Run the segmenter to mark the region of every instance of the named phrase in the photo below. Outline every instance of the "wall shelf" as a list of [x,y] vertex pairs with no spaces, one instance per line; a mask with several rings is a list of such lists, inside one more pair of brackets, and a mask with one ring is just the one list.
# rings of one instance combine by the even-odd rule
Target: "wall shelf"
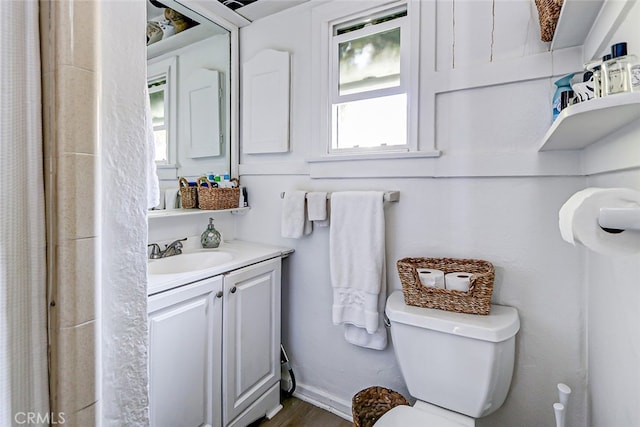
[[208,25],[201,24],[187,29],[186,30],[171,36],[147,46],[147,59],[154,58],[168,52],[176,50],[196,42],[221,33],[222,32]]
[[154,210],[148,211],[148,219],[160,218],[173,217],[188,216],[199,215],[208,215],[220,213],[229,213],[233,214],[240,213],[246,213],[251,207],[243,207],[239,208],[218,210],[184,209],[176,209]]
[[639,119],[640,119],[640,93],[620,93],[601,98],[594,99],[571,106],[562,111],[546,134],[538,151],[563,150],[572,150],[581,149],[592,144]]
[[605,0],[564,0],[553,39],[551,43],[551,50],[555,50],[577,46],[582,46],[597,17]]

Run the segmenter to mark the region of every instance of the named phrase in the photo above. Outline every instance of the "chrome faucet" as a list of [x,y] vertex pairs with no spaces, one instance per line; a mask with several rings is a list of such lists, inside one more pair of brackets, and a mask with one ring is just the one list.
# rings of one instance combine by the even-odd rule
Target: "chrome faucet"
[[179,239],[165,246],[165,250],[161,250],[159,245],[156,243],[152,243],[147,246],[149,247],[153,247],[149,256],[150,259],[158,259],[181,254],[183,246],[181,242],[187,240],[187,238],[182,238],[184,239]]

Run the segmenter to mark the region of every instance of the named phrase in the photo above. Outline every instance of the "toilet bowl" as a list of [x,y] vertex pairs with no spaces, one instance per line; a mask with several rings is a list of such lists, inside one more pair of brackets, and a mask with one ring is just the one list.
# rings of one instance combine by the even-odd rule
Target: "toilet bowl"
[[465,314],[405,305],[402,292],[395,292],[388,298],[385,312],[390,321],[394,351],[409,392],[417,401],[413,407],[401,406],[394,408],[382,416],[376,423],[375,427],[391,427],[398,426],[471,427],[475,425],[475,419],[488,415],[502,406],[509,390],[514,366],[515,336],[519,329],[519,319],[517,311],[512,307],[492,305],[490,315]]

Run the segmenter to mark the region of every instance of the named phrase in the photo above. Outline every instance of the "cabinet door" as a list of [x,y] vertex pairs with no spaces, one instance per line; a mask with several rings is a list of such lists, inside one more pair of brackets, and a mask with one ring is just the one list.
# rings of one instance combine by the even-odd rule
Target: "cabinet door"
[[221,426],[221,373],[222,301],[222,275],[189,285],[151,296],[148,303],[149,347],[149,378],[151,427],[180,427]]
[[280,381],[280,259],[278,258],[250,266],[225,275],[224,284],[225,301],[223,342],[224,426],[228,424],[270,388]]

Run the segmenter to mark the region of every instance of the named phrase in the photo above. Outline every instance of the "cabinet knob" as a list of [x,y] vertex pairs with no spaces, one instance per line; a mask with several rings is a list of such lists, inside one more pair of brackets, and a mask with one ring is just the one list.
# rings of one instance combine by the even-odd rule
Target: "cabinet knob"
[[223,297],[223,293],[222,291],[218,291],[215,296],[217,297],[215,298],[221,298]]
[[230,290],[231,293],[235,293],[237,289],[235,285],[234,288],[233,286]]

